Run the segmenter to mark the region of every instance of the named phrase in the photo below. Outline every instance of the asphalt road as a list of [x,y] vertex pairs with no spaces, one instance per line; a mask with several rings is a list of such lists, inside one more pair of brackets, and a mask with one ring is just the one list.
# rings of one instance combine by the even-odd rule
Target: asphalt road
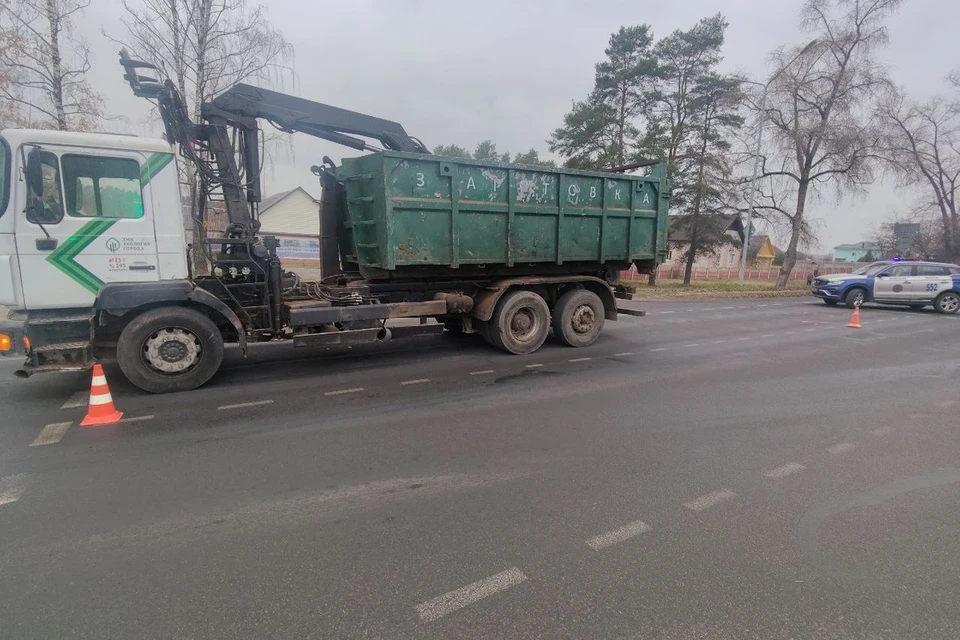
[[232,353],[228,366],[203,390],[168,396],[141,395],[107,367],[114,399],[129,421],[107,427],[80,428],[87,375],[55,375],[14,381],[11,362],[0,366],[0,638],[344,638],[881,639],[960,638],[960,318],[894,309],[865,308],[861,330],[847,329],[849,312],[806,299],[636,303],[650,314],[609,324],[597,345],[579,351],[551,344],[529,357],[503,355],[474,340],[446,336],[370,348],[298,353],[273,345],[258,346],[245,362]]

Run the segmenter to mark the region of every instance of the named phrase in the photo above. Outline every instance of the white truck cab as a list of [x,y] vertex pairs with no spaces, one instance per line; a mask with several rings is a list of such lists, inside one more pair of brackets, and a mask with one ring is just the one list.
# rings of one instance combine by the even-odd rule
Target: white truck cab
[[[174,149],[163,140],[104,134],[31,130],[6,130],[0,133],[0,304],[15,310],[91,308],[101,285],[107,282],[144,282],[187,278],[187,260]],[[39,164],[40,185],[29,185],[28,163]]]

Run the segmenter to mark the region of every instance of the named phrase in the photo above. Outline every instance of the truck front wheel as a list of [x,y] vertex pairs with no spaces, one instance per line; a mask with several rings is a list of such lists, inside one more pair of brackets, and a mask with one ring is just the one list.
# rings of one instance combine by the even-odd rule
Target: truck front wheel
[[142,390],[153,393],[163,393],[196,389],[208,381],[218,369],[222,361],[224,349],[223,339],[215,324],[205,315],[196,310],[184,307],[164,307],[148,311],[134,318],[122,331],[117,344],[117,357],[119,365],[127,379]]
[[573,289],[562,295],[554,307],[552,321],[555,336],[563,344],[574,347],[584,347],[593,344],[598,338],[604,323],[604,307],[600,298],[594,293],[585,289]]
[[524,290],[513,290],[505,294],[497,304],[490,322],[486,329],[488,341],[499,348],[511,353],[519,355],[532,353],[541,347],[548,334],[550,326],[550,312],[545,300],[535,292]]

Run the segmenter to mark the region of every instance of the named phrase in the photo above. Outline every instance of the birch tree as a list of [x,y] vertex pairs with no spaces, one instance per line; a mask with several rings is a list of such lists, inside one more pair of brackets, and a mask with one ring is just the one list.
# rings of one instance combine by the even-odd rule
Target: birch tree
[[0,96],[7,116],[17,124],[63,130],[89,130],[95,128],[103,116],[103,100],[86,78],[91,66],[88,45],[74,32],[73,19],[89,5],[89,0],[13,0],[0,5]]

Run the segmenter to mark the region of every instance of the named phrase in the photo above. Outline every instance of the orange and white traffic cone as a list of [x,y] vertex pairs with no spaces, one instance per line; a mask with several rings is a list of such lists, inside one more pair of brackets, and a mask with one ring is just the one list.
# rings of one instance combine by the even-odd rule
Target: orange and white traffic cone
[[123,414],[115,408],[102,366],[98,363],[93,366],[92,382],[87,413],[80,426],[96,426],[109,424],[119,421]]
[[853,328],[862,328],[860,322],[860,309],[859,305],[855,306],[853,315],[851,320],[846,327]]

